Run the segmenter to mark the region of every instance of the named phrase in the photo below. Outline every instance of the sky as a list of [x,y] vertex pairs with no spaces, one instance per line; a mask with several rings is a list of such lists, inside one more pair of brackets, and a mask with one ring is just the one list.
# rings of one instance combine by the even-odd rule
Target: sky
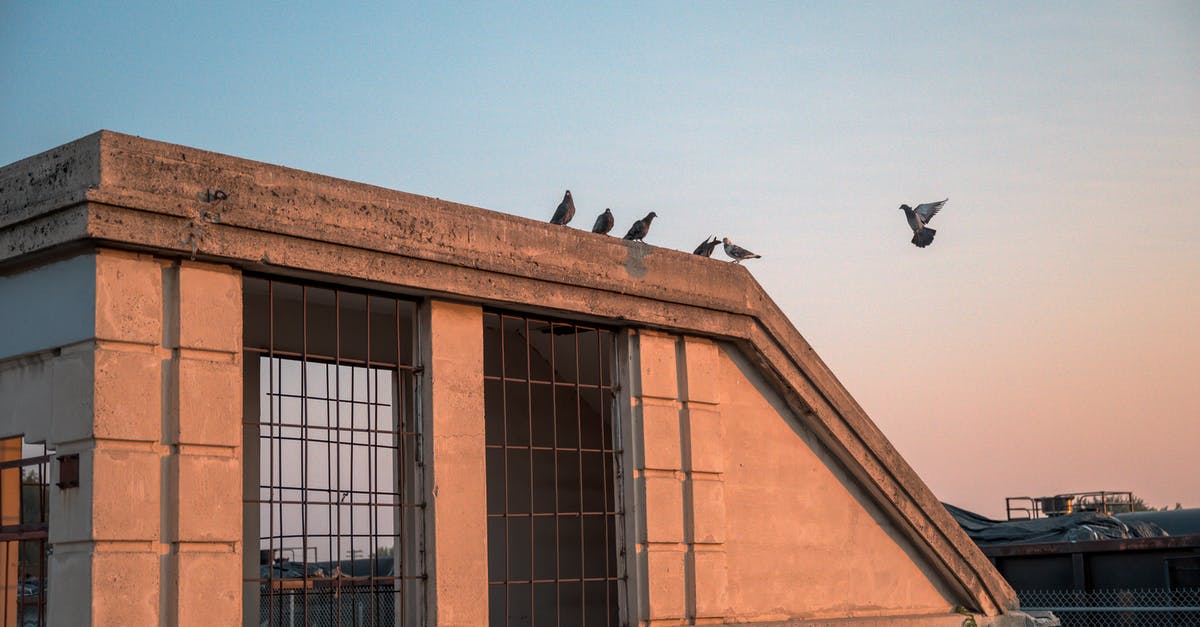
[[[610,206],[621,230],[650,210],[658,212],[648,243],[687,251],[713,233],[765,256],[746,265],[939,499],[995,517],[1004,515],[1004,498],[1096,490],[1131,490],[1154,506],[1200,507],[1200,79],[1200,2],[610,3],[363,3],[335,6],[237,2],[0,2],[0,163],[9,163],[104,128],[545,220],[569,187],[583,228]],[[933,246],[917,250],[898,206],[947,198]]]

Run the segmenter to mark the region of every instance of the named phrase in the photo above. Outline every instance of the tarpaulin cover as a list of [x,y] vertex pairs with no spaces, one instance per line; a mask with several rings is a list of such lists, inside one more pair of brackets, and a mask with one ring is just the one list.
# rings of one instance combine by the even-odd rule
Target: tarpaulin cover
[[1095,512],[1079,512],[1067,515],[1029,520],[997,521],[951,505],[942,503],[975,543],[982,546],[987,545],[1068,542],[1167,536],[1166,532],[1152,523],[1138,521],[1128,524],[1112,516]]

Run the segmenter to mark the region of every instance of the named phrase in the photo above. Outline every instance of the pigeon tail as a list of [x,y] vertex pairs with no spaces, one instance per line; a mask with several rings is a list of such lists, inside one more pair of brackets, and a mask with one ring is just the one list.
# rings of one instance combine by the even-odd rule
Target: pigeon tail
[[915,233],[914,234],[911,243],[918,247],[923,248],[931,244],[936,233],[936,230],[928,227],[924,227]]

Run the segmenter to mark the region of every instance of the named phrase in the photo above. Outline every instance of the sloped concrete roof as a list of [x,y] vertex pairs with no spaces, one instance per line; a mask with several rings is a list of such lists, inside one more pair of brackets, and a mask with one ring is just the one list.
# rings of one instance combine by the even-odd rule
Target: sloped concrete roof
[[[741,266],[571,228],[551,228],[545,223],[465,205],[102,130],[71,143],[0,168],[0,274],[80,246],[103,245],[224,262],[252,271],[328,278],[333,275],[375,286],[390,285],[399,291],[481,301],[513,308],[552,310],[721,339],[737,344],[781,393],[797,416],[821,439],[963,599],[963,604],[993,616],[1018,607],[1014,593],[747,270]],[[224,199],[213,199],[215,189],[224,192]]]

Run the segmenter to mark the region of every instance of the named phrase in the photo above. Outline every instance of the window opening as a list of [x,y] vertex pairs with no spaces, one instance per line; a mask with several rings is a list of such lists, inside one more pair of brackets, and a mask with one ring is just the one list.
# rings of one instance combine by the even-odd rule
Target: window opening
[[620,603],[625,587],[621,531],[620,452],[615,406],[614,332],[604,328],[496,312],[484,312],[484,336],[487,478],[489,614],[492,626],[533,625],[619,626]]
[[48,512],[49,465],[54,454],[43,444],[27,444],[22,437],[0,439],[0,565],[0,590],[4,591],[0,613],[2,626],[39,627],[47,626]]
[[387,296],[249,277],[245,279],[246,420],[245,425],[245,529],[244,608],[246,625],[362,626],[418,624],[423,618],[424,577],[421,442],[416,416],[415,304]]

